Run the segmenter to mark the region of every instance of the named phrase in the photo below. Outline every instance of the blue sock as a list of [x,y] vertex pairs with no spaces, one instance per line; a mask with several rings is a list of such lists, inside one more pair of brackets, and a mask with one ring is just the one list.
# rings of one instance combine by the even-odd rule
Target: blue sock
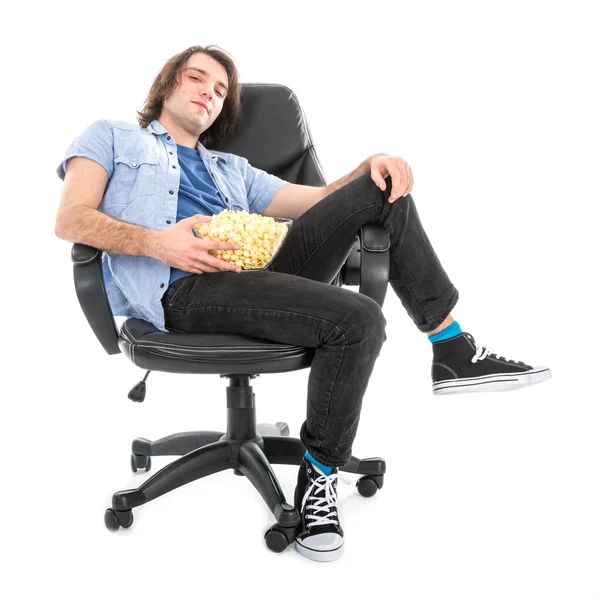
[[316,466],[322,471],[324,475],[329,475],[333,472],[333,468],[332,467],[328,467],[320,463],[315,459],[312,456],[308,451],[306,451],[305,456],[306,459]]
[[441,331],[434,335],[429,337],[430,342],[433,343],[441,341],[455,337],[461,334],[462,330],[458,322],[454,321],[453,323],[445,328]]

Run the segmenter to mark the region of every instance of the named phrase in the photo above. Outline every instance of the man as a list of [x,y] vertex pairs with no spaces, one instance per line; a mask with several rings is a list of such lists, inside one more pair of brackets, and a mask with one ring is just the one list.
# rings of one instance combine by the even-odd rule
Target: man
[[[348,175],[323,188],[291,184],[250,165],[245,158],[206,149],[229,137],[241,115],[239,75],[231,58],[219,48],[194,46],[168,60],[154,82],[137,125],[115,121],[95,121],[71,144],[57,172],[65,184],[56,219],[57,236],[104,250],[103,269],[109,301],[115,315],[146,319],[163,331],[204,332],[232,332],[316,349],[308,381],[308,415],[299,433],[307,452],[299,470],[295,501],[303,519],[295,548],[309,558],[326,562],[340,556],[344,539],[337,512],[337,469],[349,460],[367,384],[384,341],[386,321],[379,305],[367,296],[330,284],[365,223],[378,223],[387,229],[390,239],[390,284],[419,330],[427,334],[433,345],[432,390],[437,394],[477,391],[501,391],[537,383],[550,377],[549,368],[536,368],[488,352],[450,316],[459,295],[442,267],[422,227],[410,192],[414,183],[411,168],[403,159],[383,154],[372,155]],[[239,274],[240,268],[209,254],[210,249],[235,249],[237,244],[196,239],[191,227],[228,208],[295,220],[280,252],[267,270]]]

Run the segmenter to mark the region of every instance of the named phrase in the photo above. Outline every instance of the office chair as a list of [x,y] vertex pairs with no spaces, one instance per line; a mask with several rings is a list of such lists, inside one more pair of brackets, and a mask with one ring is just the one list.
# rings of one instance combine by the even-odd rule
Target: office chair
[[[146,321],[129,317],[118,331],[106,294],[102,273],[102,252],[89,246],[73,244],[72,257],[75,286],[80,305],[95,335],[108,354],[124,353],[135,365],[148,371],[143,380],[130,391],[129,399],[143,402],[147,375],[153,370],[174,373],[217,374],[229,381],[226,391],[227,421],[226,432],[205,431],[178,433],[153,441],[139,437],[132,442],[131,466],[133,471],[151,469],[151,456],[178,456],[173,461],[145,481],[136,489],[117,491],[105,513],[105,525],[111,531],[130,527],[133,522],[133,509],[185,484],[226,469],[247,477],[261,495],[277,521],[265,534],[266,547],[275,552],[281,552],[294,541],[300,516],[296,508],[287,502],[270,464],[300,465],[306,449],[299,439],[289,437],[289,427],[284,423],[256,425],[255,398],[250,381],[261,374],[289,372],[310,367],[314,349],[234,334],[162,332]],[[326,185],[303,112],[294,93],[282,84],[242,84],[243,118],[232,139],[214,149],[245,156],[252,165],[274,174],[289,182],[317,186]],[[365,225],[360,231],[349,254],[331,284],[353,286],[382,305],[387,291],[389,262],[389,239],[386,229],[377,225]],[[383,485],[385,462],[382,458],[359,459],[354,457],[340,470],[363,476],[357,481],[358,492],[365,497],[373,496]]]

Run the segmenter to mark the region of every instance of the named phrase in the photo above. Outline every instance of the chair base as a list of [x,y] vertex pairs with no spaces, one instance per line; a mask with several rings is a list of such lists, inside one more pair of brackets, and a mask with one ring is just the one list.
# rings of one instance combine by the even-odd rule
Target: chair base
[[[288,503],[271,466],[275,464],[300,465],[306,449],[300,439],[287,437],[289,430],[286,423],[255,425],[254,393],[248,383],[251,376],[229,376],[231,383],[228,389],[227,433],[210,431],[186,432],[171,435],[153,442],[144,438],[135,439],[132,444],[132,469],[150,467],[149,457],[171,455],[179,457],[156,473],[137,488],[119,491],[112,496],[112,508],[105,512],[105,525],[113,531],[131,526],[133,519],[131,510],[190,482],[227,469],[233,469],[234,473],[246,476],[261,495],[277,521],[265,534],[267,546],[278,553],[294,541],[300,517],[296,508]],[[382,487],[386,461],[380,458],[360,459],[353,457],[340,471],[364,475],[357,483],[359,494],[371,496]]]

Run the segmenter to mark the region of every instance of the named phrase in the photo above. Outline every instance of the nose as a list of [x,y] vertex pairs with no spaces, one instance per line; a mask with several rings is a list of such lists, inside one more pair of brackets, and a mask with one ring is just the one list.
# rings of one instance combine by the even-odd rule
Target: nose
[[213,94],[213,90],[205,88],[201,93],[203,96],[207,97],[208,100],[212,100]]

